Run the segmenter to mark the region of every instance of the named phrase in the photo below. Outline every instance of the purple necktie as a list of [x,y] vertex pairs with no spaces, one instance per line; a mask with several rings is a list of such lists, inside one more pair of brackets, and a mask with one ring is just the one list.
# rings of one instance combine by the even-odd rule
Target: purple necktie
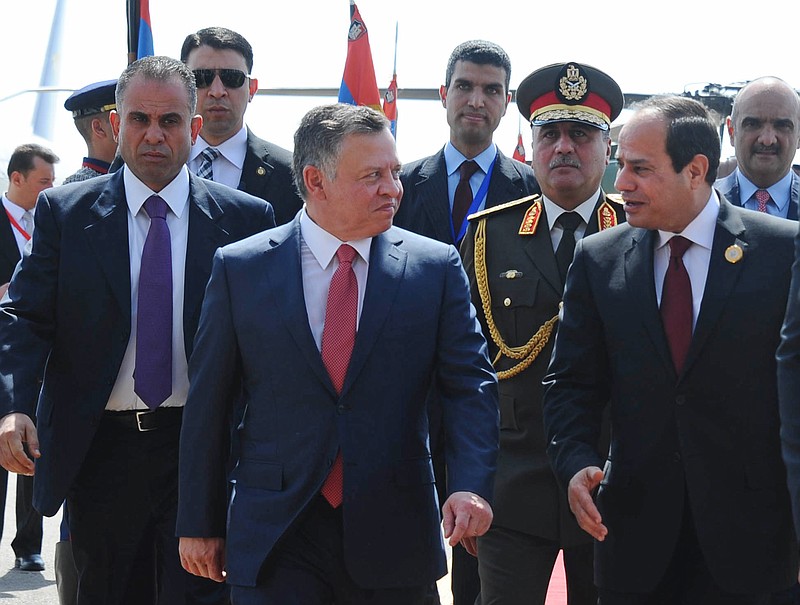
[[172,394],[172,269],[170,235],[166,220],[167,204],[161,197],[154,195],[145,200],[144,207],[151,221],[142,252],[138,291],[138,299],[135,370],[134,375],[136,393],[150,409],[156,409]]

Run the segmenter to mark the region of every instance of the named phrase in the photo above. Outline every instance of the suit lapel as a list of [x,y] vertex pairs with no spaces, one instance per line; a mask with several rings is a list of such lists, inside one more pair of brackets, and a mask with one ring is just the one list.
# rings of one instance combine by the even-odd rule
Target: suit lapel
[[393,235],[393,230],[381,234],[373,238],[371,249],[367,287],[355,343],[342,392],[344,395],[356,379],[364,364],[391,309],[405,269],[407,260],[407,252],[398,247],[402,240]]
[[713,240],[708,272],[702,302],[684,367],[684,373],[698,356],[719,318],[733,288],[741,273],[744,263],[730,263],[724,259],[725,250],[732,245],[739,245],[746,258],[748,245],[745,238],[745,228],[739,217],[729,212],[730,206],[723,198],[721,203]]
[[798,205],[800,202],[800,178],[797,174],[793,174],[791,179],[790,196],[787,218],[791,220],[798,220]]
[[261,272],[278,313],[299,349],[304,355],[309,366],[334,397],[338,396],[322,360],[321,354],[314,340],[309,323],[305,302],[302,273],[300,244],[301,240],[299,214],[292,222],[278,229],[270,240],[271,248],[262,253],[269,262],[265,264],[265,269]]
[[435,239],[449,243],[453,243],[453,237],[450,227],[451,223],[446,166],[444,158],[444,149],[429,158],[419,170],[419,181],[413,185],[417,191],[417,199],[421,201],[422,209],[426,216]]
[[265,147],[259,145],[248,128],[247,133],[247,149],[242,169],[242,172],[238,189],[249,193],[258,197],[263,197],[266,186],[273,171],[273,167],[269,162],[269,153]]
[[[12,269],[20,259],[19,249],[16,242],[16,238],[13,231],[13,228],[9,220],[4,207],[0,208],[0,256],[7,259],[7,263]],[[4,280],[0,278],[0,283],[3,283]]]
[[196,323],[199,316],[206,285],[210,276],[211,261],[217,248],[231,241],[227,231],[218,224],[224,212],[200,179],[190,173],[190,189],[188,209],[189,221],[184,282],[184,332],[187,358],[191,353]]
[[521,178],[514,166],[513,162],[506,157],[498,150],[495,164],[489,185],[486,198],[485,208],[487,208],[503,203],[521,198],[525,195],[520,184]]
[[563,293],[563,286],[556,262],[548,225],[548,220],[543,203],[542,206],[542,214],[539,221],[536,233],[531,236],[520,236],[523,241],[523,248],[530,259],[547,282],[560,298]]
[[664,365],[674,375],[675,371],[665,334],[655,293],[654,270],[654,242],[657,232],[634,228],[632,245],[625,253],[624,257],[626,282],[631,301],[631,311],[638,313]]
[[112,177],[89,210],[92,220],[84,229],[85,234],[124,317],[130,317],[131,312],[130,297],[131,297],[128,222],[127,218],[128,210],[122,175],[123,171],[119,171]]

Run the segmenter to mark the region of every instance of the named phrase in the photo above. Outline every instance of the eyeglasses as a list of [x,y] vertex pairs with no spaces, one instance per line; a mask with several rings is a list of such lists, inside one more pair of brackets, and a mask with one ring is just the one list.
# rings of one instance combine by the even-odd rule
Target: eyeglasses
[[243,71],[235,69],[196,69],[191,71],[194,74],[197,88],[205,88],[212,85],[216,75],[219,75],[222,84],[227,88],[235,89],[240,87],[244,84],[248,77]]

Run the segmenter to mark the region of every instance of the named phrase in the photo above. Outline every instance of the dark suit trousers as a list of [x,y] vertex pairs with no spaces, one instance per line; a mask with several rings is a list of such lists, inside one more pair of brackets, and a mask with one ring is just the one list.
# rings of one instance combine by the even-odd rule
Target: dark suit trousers
[[[41,553],[43,534],[42,515],[35,510],[32,505],[33,485],[33,477],[16,475],[16,534],[11,544],[16,557],[27,556]],[[8,478],[8,472],[0,467],[0,511],[5,510]],[[0,538],[3,532],[3,519],[0,517]]]
[[[544,605],[553,569],[559,552],[562,548],[560,543],[505,528],[493,526],[478,542],[480,583],[481,589],[479,605]],[[564,563],[567,583],[568,605],[597,605],[597,593],[593,580],[593,543],[564,548]]]
[[343,550],[342,509],[333,510],[322,496],[316,496],[289,529],[264,563],[255,587],[233,586],[231,591],[232,605],[423,605],[428,586],[403,588],[370,590],[359,587],[350,576],[346,569]]
[[[153,586],[153,601],[161,605],[184,605],[200,603],[225,604],[224,585],[197,578],[181,569],[175,532],[178,484],[177,478],[180,419],[168,426],[145,432],[120,424],[106,413],[103,417],[87,456],[68,494],[69,522],[75,562],[79,579],[78,605],[121,605],[127,602],[131,591]],[[163,410],[158,414],[179,415],[180,410]]]
[[[599,594],[598,605],[767,605],[770,601],[770,595],[730,594],[714,581],[698,543],[687,496],[680,536],[667,571],[654,592],[645,594],[621,593],[602,588],[598,589]],[[647,553],[642,553],[642,565],[647,565]]]

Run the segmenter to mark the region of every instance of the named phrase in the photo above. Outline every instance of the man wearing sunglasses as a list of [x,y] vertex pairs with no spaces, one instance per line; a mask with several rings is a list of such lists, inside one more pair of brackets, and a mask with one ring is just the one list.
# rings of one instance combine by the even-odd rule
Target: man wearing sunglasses
[[203,118],[203,125],[196,143],[192,147],[187,165],[194,173],[269,201],[274,208],[276,223],[280,225],[291,220],[303,204],[293,184],[291,172],[291,152],[257,137],[244,124],[244,114],[258,87],[258,81],[250,76],[253,64],[253,50],[247,40],[236,32],[220,27],[209,27],[187,36],[181,50],[181,59],[195,75],[198,92],[197,111]]

